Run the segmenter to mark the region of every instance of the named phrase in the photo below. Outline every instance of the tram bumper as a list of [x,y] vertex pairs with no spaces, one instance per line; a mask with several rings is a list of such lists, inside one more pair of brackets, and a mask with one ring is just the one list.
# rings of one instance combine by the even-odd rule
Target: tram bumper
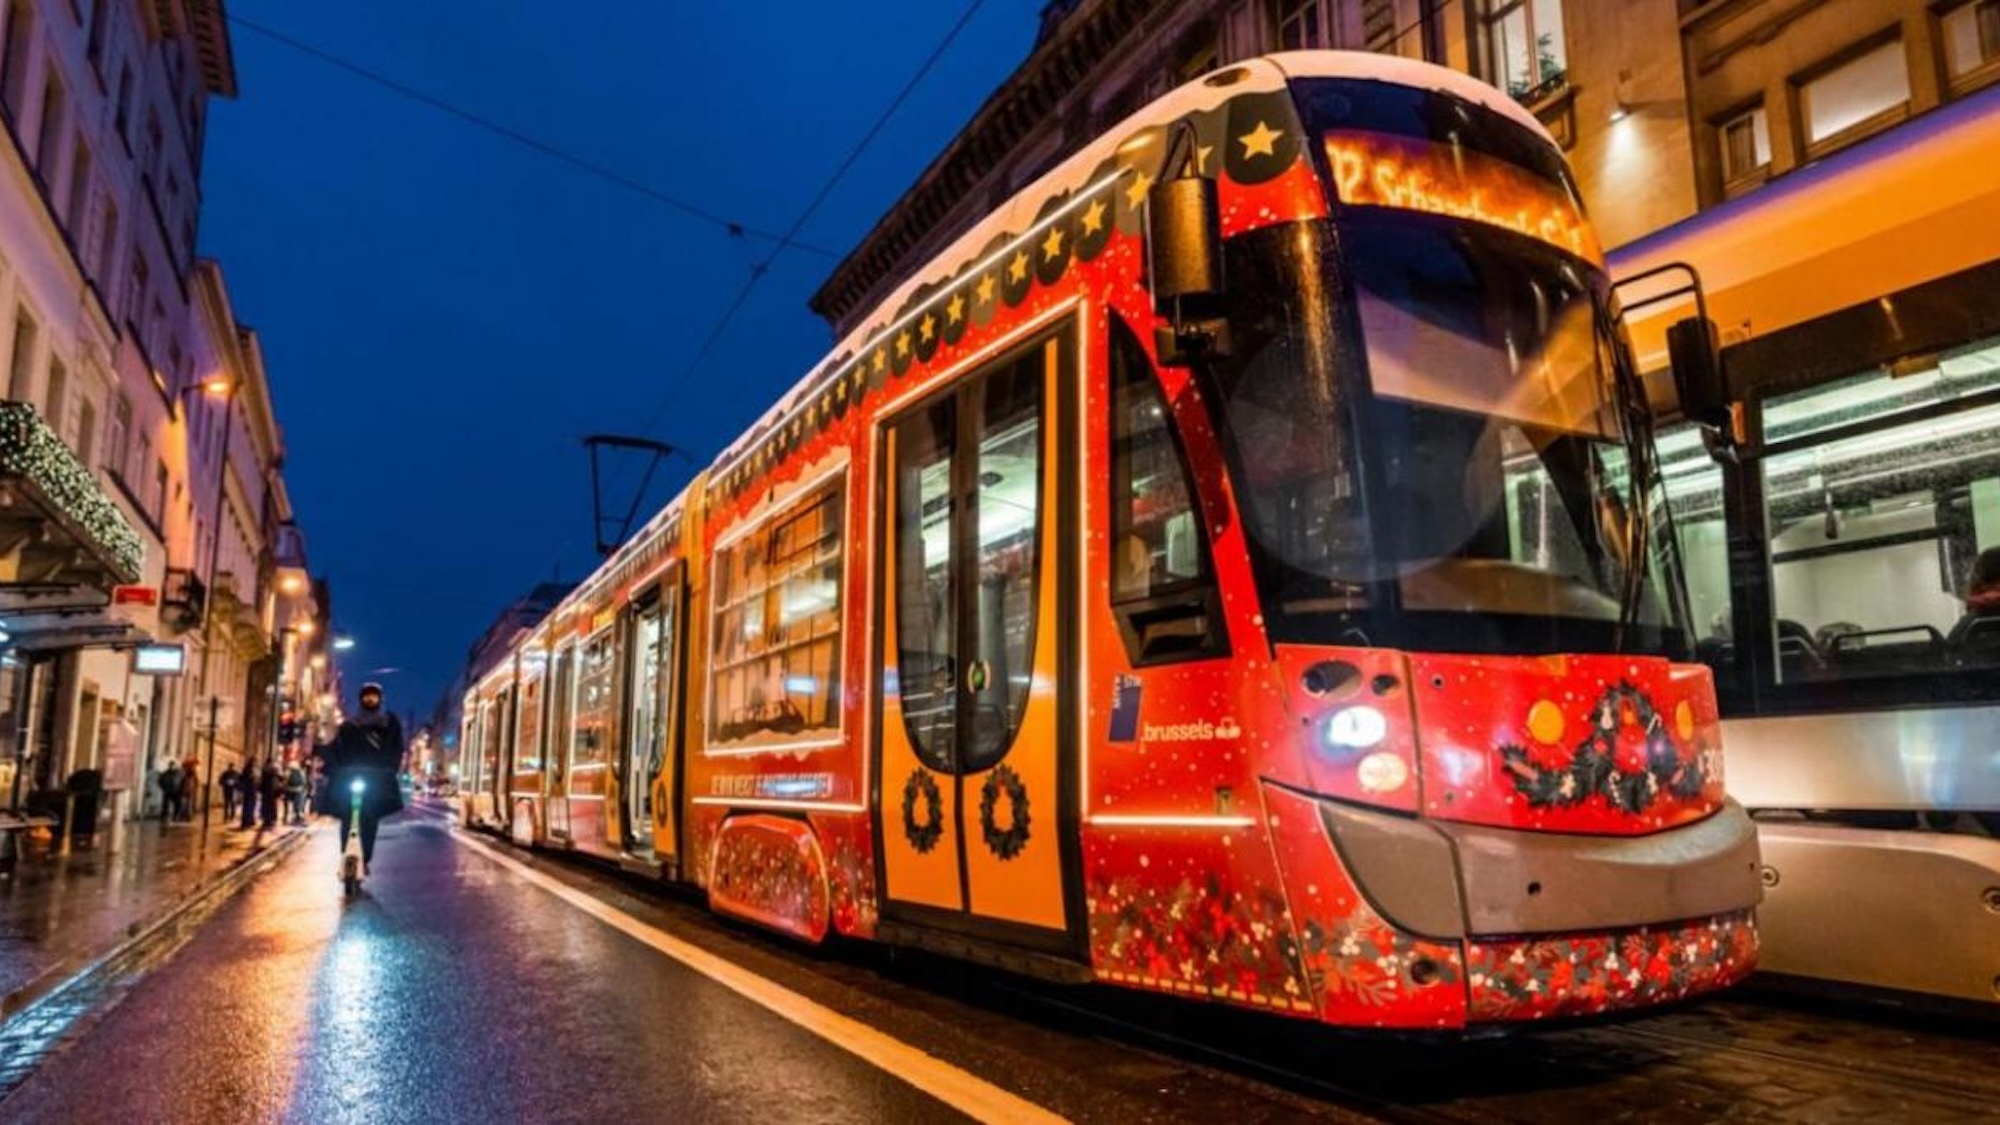
[[1488,1021],[1591,1014],[1670,1001],[1733,984],[1754,969],[1757,942],[1751,912],[1762,898],[1756,830],[1744,808],[1732,801],[1701,821],[1644,836],[1591,836],[1513,829],[1393,815],[1325,799],[1317,802],[1324,827],[1358,891],[1391,927],[1434,940],[1463,942],[1469,1021]]

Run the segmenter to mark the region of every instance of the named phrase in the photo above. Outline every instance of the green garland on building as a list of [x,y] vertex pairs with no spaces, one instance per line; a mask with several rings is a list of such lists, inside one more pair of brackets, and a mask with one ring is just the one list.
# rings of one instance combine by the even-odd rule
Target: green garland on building
[[120,581],[136,581],[143,570],[144,542],[119,508],[102,490],[89,468],[82,463],[28,402],[0,401],[0,475],[18,475],[32,484],[58,511],[86,533],[111,562]]

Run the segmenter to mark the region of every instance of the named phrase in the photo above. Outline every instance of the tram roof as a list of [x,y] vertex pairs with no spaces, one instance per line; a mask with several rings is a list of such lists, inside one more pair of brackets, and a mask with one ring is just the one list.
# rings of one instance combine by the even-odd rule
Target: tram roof
[[[1239,75],[1232,83],[1215,84],[1211,73],[1174,89],[1111,128],[1015,194],[918,269],[876,305],[873,312],[835,346],[829,357],[798,382],[719,454],[712,466],[720,473],[756,445],[763,434],[859,357],[865,343],[887,327],[921,286],[952,275],[981,255],[995,237],[1033,229],[1037,209],[1051,197],[1086,186],[1088,179],[1134,132],[1209,110],[1244,94],[1279,90],[1295,79],[1328,77],[1360,79],[1441,91],[1496,111],[1554,145],[1544,126],[1515,100],[1495,88],[1458,71],[1426,62],[1370,52],[1344,51],[1299,51],[1272,54],[1235,63],[1219,72]],[[909,309],[902,314],[912,318],[922,309]]]

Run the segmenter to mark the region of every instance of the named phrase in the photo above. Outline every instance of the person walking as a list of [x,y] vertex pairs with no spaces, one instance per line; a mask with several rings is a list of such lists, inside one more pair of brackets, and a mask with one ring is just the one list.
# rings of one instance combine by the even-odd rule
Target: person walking
[[261,829],[267,832],[276,826],[280,813],[280,800],[283,790],[283,776],[274,757],[267,757],[258,780],[258,787],[261,806]]
[[163,824],[169,823],[174,819],[178,807],[180,790],[180,763],[170,758],[158,775],[158,784],[161,794],[160,819]]
[[360,839],[364,877],[371,864],[380,819],[404,808],[397,779],[406,750],[399,720],[383,707],[383,691],[378,683],[363,684],[359,694],[360,712],[341,723],[326,754],[326,780],[316,812],[339,818],[341,850],[344,854],[351,829],[351,803],[357,799],[355,784],[360,783]]
[[231,764],[220,776],[219,781],[222,793],[224,812],[224,824],[228,823],[234,818],[239,795],[238,791],[239,771]]

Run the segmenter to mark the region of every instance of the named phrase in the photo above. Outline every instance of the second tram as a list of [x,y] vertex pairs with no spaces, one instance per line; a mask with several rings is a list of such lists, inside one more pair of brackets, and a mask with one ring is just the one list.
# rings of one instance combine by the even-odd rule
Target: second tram
[[1513,100],[1456,72],[1383,56],[1314,52],[1254,59],[1175,90],[1025,189],[919,273],[473,687],[465,703],[470,816],[527,844],[577,849],[703,887],[714,910],[815,942],[835,934],[938,949],[979,962],[1366,1027],[1450,1028],[1645,1007],[1728,986],[1753,968],[1760,887],[1754,826],[1726,794],[1711,672],[1689,658],[1692,637],[1647,415],[1598,248],[1558,146]]
[[[1618,251],[1615,270],[1632,274],[1671,260],[1692,263],[1706,280],[1711,315],[1723,327],[1730,398],[1739,402],[1739,440],[1723,461],[1711,461],[1691,427],[1662,436],[1664,470],[1689,573],[1698,655],[1716,669],[1732,762],[1730,792],[1757,816],[1769,890],[1761,915],[1766,968],[1788,975],[1994,1005],[2000,1001],[2000,298],[2000,86],[1977,92]],[[1643,353],[1659,331],[1640,314],[1633,325]]]

